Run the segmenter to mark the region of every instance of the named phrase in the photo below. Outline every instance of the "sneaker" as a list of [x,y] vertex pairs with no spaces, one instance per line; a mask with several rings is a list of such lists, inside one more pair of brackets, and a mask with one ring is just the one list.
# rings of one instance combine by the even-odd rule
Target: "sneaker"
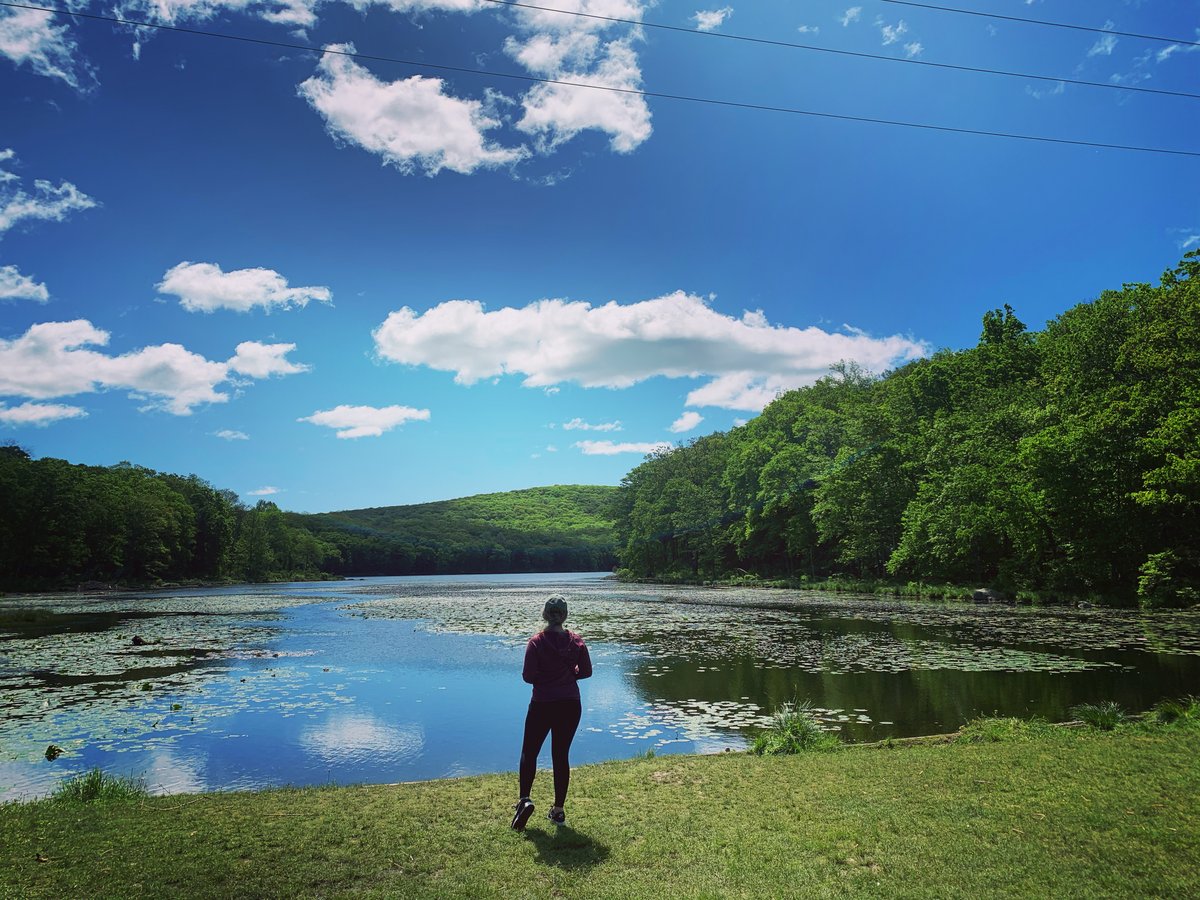
[[524,831],[527,822],[534,811],[535,806],[529,798],[521,798],[514,807],[515,812],[511,824],[511,829],[518,831]]
[[547,819],[554,824],[558,826],[565,825],[565,811],[562,809],[551,809],[547,815]]

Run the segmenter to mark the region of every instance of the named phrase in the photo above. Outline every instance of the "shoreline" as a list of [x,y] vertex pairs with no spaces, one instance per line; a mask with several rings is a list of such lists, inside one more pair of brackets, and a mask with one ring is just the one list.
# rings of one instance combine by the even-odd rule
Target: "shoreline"
[[997,719],[972,739],[872,748],[874,752],[818,752],[764,757],[735,753],[630,759],[579,767],[573,772],[566,827],[555,829],[542,818],[551,788],[549,773],[539,773],[533,792],[538,809],[524,834],[508,828],[516,786],[512,772],[424,782],[97,800],[52,800],[0,805],[0,861],[6,888],[19,897],[104,896],[112,897],[343,896],[404,897],[863,896],[1193,896],[1200,888],[1200,730],[1194,723],[1097,730],[1029,727]]

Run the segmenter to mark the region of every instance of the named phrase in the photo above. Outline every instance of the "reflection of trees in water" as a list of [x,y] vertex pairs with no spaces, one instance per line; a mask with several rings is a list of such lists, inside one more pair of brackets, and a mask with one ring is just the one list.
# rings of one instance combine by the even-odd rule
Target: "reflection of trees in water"
[[[1045,672],[968,671],[953,669],[922,669],[894,672],[809,672],[797,669],[768,668],[752,655],[725,655],[714,661],[719,671],[695,671],[706,667],[687,657],[657,657],[657,676],[647,671],[645,663],[639,663],[629,681],[645,699],[677,703],[694,698],[756,704],[768,713],[784,702],[807,699],[823,710],[841,710],[848,721],[841,723],[844,737],[857,741],[952,731],[979,715],[1042,716],[1052,721],[1066,720],[1070,707],[1079,703],[1113,699],[1131,712],[1147,709],[1157,701],[1193,692],[1200,679],[1200,663],[1194,657],[1118,654],[1125,662],[1137,665],[1137,670],[1106,668],[1067,673]],[[856,722],[857,710],[865,710],[871,723]]]

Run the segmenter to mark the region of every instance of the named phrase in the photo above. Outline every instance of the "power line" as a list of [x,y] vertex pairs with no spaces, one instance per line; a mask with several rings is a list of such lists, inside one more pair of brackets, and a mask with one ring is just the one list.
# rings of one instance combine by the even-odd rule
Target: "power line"
[[968,135],[1003,138],[1033,142],[1200,158],[1200,151],[1129,145],[957,127],[807,110],[796,108],[726,100],[579,82],[425,62],[245,36],[128,19],[91,13],[77,12],[0,0],[0,7],[36,10],[53,14],[109,22],[133,27],[154,29],[216,38],[325,55],[335,55],[370,61],[394,63],[414,67],[472,75],[603,91],[643,97],[809,117]]
[[1186,46],[1200,46],[1200,41],[1121,31],[1103,28],[991,13],[954,7],[941,6],[907,0],[880,0],[884,2],[907,6],[1024,23],[1133,38],[1152,41],[1178,44]]
[[[1059,83],[1123,91],[1200,99],[1200,94],[1187,92],[1042,75],[890,56],[724,32],[708,31],[672,25],[541,6],[516,0],[484,0],[496,5],[556,13],[601,21],[755,44],[825,53],[829,54],[950,70]],[[1119,32],[1104,32],[1114,34]]]

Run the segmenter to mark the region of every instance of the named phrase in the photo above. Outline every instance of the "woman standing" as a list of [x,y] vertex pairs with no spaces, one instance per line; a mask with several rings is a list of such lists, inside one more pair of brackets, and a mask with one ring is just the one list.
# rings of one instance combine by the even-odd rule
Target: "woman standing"
[[563,628],[568,610],[566,599],[555,594],[546,601],[542,614],[547,626],[527,642],[522,679],[533,686],[532,698],[527,712],[519,769],[519,796],[511,826],[515,830],[522,831],[535,808],[530,796],[538,757],[548,733],[552,735],[551,749],[555,800],[546,818],[557,825],[565,824],[564,806],[570,778],[569,749],[581,718],[581,700],[577,681],[591,676],[592,668],[588,651],[582,637]]

